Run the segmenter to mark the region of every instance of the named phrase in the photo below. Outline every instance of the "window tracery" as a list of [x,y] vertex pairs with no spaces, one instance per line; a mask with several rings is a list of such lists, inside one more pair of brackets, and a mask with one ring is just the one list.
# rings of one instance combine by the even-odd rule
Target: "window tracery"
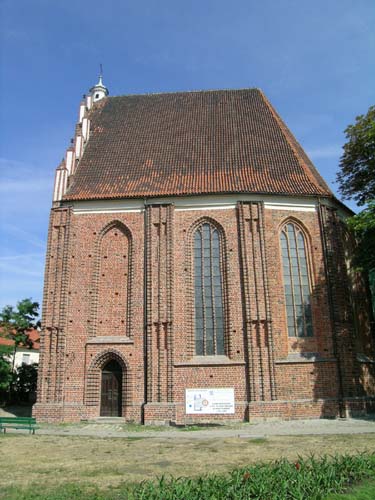
[[205,222],[196,229],[194,235],[194,294],[195,316],[195,349],[196,355],[224,355],[224,318],[223,295],[223,275],[221,265],[221,244],[219,232],[212,224]]
[[311,283],[308,264],[306,241],[304,234],[298,225],[292,222],[288,222],[282,228],[280,238],[283,268],[284,290],[285,301],[287,317],[288,333],[289,337],[311,337],[313,334],[311,304]]

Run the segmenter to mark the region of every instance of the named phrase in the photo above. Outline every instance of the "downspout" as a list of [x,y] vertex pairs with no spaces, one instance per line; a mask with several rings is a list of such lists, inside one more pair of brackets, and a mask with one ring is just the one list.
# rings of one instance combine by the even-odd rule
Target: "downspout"
[[148,265],[147,256],[148,250],[147,227],[147,200],[145,197],[143,201],[144,203],[144,272],[143,287],[144,291],[143,296],[143,311],[144,333],[143,355],[144,363],[144,400],[141,409],[141,423],[144,424],[145,422],[145,406],[148,400],[148,369],[147,365],[148,361],[147,350],[147,304],[148,300],[147,293],[147,271]]

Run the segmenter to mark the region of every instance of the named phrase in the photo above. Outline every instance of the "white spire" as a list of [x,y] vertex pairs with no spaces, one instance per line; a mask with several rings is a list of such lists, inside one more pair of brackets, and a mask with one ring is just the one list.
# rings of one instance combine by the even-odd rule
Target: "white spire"
[[107,96],[108,96],[109,92],[107,88],[103,83],[102,66],[100,63],[100,69],[99,80],[97,84],[90,89],[90,92],[92,96],[93,102],[95,102]]

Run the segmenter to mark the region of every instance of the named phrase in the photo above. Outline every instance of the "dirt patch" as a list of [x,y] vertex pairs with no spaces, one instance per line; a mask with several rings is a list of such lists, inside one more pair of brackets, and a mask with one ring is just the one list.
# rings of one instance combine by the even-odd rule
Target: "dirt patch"
[[96,484],[102,487],[115,486],[126,480],[139,481],[163,475],[188,476],[217,472],[223,472],[255,462],[273,460],[283,457],[293,460],[300,456],[345,453],[352,453],[375,450],[375,434],[315,436],[278,436],[265,439],[234,438],[200,439],[158,439],[143,437],[118,439],[85,437],[8,434],[0,437],[0,465],[2,473],[0,477],[0,485],[25,487],[31,483],[38,483],[50,486],[68,481]]

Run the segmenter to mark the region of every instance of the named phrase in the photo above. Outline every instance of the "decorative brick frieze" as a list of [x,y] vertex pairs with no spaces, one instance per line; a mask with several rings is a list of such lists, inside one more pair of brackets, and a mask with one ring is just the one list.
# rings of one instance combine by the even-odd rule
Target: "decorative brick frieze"
[[64,208],[51,210],[49,237],[46,259],[45,282],[45,288],[43,304],[42,332],[41,336],[43,348],[41,359],[39,382],[40,393],[39,398],[48,402],[59,402],[63,399],[64,383],[63,377],[65,358],[65,339],[67,304],[67,288],[69,280],[69,274],[68,257],[70,241],[70,224],[71,210]]
[[269,304],[269,299],[267,269],[264,234],[264,226],[263,207],[261,203],[246,203],[240,202],[237,207],[238,213],[238,221],[241,257],[241,267],[243,278],[243,303],[245,326],[245,345],[248,356],[250,400],[259,400],[275,399],[275,385],[271,310]]
[[174,209],[173,205],[147,205],[145,212],[145,233],[146,237],[145,246],[145,273],[146,329],[147,402],[157,401],[162,402],[171,401],[172,396],[173,370],[172,360],[173,352],[173,234]]

